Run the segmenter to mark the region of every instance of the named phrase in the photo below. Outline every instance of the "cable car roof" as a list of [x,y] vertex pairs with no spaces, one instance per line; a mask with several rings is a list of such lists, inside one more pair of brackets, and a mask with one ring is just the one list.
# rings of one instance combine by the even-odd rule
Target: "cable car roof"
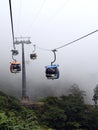
[[44,66],[47,68],[56,68],[60,66],[57,64],[52,65]]
[[10,63],[12,64],[20,64],[20,62],[14,61],[12,62]]

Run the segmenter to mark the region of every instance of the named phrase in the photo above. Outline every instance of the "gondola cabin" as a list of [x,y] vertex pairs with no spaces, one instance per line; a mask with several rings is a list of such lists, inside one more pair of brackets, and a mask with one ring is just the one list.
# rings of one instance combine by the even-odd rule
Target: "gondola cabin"
[[58,66],[60,65],[48,65],[50,66],[46,66],[46,73],[45,71],[47,79],[58,79],[59,77],[59,71]]
[[21,70],[21,66],[19,62],[13,61],[15,62],[11,62],[10,69],[11,73],[19,73]]
[[37,58],[37,54],[36,53],[32,53],[31,55],[30,53],[30,59],[36,60],[35,59]]
[[10,50],[12,51],[12,55],[18,55],[19,54],[18,50]]

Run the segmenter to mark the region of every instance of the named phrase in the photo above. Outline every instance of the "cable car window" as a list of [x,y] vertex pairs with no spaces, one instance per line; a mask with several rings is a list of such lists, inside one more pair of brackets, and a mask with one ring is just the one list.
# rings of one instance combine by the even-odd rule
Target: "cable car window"
[[11,73],[17,73],[21,71],[21,67],[20,63],[15,62],[15,63],[12,62],[10,66],[10,69]]
[[49,79],[58,79],[59,77],[59,73],[58,66],[54,65],[50,66],[48,66],[46,67],[46,71],[45,74],[46,72],[46,77]]
[[36,59],[37,57],[36,53],[32,53],[34,54],[30,54],[30,59]]
[[18,55],[19,51],[18,53],[18,50],[10,50],[12,51],[12,55]]

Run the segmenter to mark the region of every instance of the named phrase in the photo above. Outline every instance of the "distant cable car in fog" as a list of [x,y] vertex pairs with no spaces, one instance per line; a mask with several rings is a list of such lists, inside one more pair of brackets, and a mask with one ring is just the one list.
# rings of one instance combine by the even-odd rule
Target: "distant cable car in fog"
[[32,53],[31,55],[30,53],[30,59],[36,60],[35,59],[37,58],[37,54],[36,53]]
[[33,45],[34,48],[33,53],[30,54],[30,59],[34,60],[37,59],[37,54],[35,53],[36,47],[36,45]]
[[52,50],[52,51],[54,54],[54,60],[50,63],[52,64],[45,67],[46,69],[45,73],[48,80],[49,79],[53,79],[51,80],[55,79],[58,79],[59,77],[59,68],[58,70],[59,65],[54,64],[53,66],[53,64],[56,60],[56,56],[55,51],[57,50]]
[[14,50],[16,49],[12,50],[10,51],[12,51],[12,55],[15,56],[19,54],[18,50]]
[[11,61],[10,68],[10,72],[13,73],[19,73],[21,70],[21,64],[19,62],[15,61],[13,61],[12,63]]
[[21,66],[19,62],[18,63],[14,57],[14,56],[18,55],[18,50],[14,49],[10,51],[12,51],[12,59],[15,61],[11,62],[9,63],[11,63],[10,66],[10,72],[13,73],[19,73],[21,70]]

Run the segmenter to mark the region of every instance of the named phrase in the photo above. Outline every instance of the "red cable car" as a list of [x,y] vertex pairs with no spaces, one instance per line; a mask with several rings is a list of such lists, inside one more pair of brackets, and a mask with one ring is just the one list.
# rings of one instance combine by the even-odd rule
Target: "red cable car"
[[19,73],[21,70],[21,66],[20,62],[14,61],[15,62],[11,62],[10,68],[10,72],[13,73]]

